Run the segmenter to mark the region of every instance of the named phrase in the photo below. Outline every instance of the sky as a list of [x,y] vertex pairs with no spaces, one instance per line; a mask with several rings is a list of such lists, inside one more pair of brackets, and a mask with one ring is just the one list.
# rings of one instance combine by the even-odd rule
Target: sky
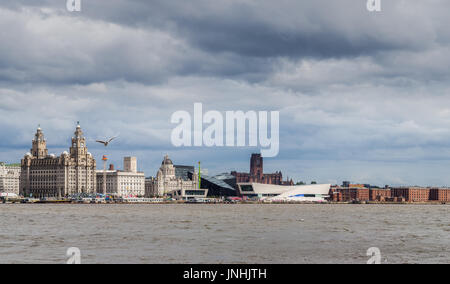
[[[265,172],[282,171],[284,176],[298,181],[340,184],[343,180],[380,185],[450,185],[450,35],[449,0],[382,0],[382,12],[368,12],[365,0],[313,0],[309,1],[229,0],[152,1],[146,0],[82,0],[81,12],[67,12],[65,0],[0,1],[0,161],[17,162],[31,149],[31,142],[39,123],[44,131],[50,153],[59,155],[68,149],[78,120],[84,130],[89,150],[97,159],[99,168],[101,155],[108,154],[116,168],[122,168],[123,156],[137,156],[140,170],[153,177],[167,153],[176,164],[196,165],[199,160],[211,175],[233,170],[248,171],[250,154],[259,151],[259,147],[173,147],[170,138],[174,125],[170,121],[172,114],[179,109],[193,113],[194,103],[202,102],[204,111],[280,111],[280,150],[278,156],[264,159]],[[115,135],[120,135],[107,149],[94,141]]]

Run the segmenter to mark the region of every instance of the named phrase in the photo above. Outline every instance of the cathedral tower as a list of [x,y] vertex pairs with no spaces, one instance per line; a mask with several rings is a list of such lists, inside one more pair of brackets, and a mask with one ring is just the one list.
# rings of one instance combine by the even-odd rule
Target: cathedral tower
[[261,155],[262,154],[252,154],[250,164],[250,177],[253,179],[250,181],[255,182],[261,182],[263,179],[263,159]]

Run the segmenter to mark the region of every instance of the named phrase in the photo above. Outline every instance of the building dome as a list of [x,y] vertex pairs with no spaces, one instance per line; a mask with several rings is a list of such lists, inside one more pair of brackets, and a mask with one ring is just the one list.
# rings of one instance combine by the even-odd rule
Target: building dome
[[24,155],[27,157],[28,157],[32,156],[30,152],[29,152]]
[[54,154],[50,154],[49,157],[52,158],[56,158],[56,155]]
[[162,162],[162,165],[173,165],[173,163],[171,159],[170,160],[167,154]]
[[87,154],[88,156],[92,156],[92,155],[89,151]]
[[66,151],[65,151],[61,154],[64,156],[68,155],[70,154]]

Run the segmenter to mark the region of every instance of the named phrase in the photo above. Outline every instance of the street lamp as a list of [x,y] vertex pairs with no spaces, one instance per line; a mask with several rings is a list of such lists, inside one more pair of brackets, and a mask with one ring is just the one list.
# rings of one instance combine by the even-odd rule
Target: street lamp
[[103,194],[105,197],[106,200],[106,173],[107,161],[108,159],[106,155],[103,155],[103,159],[102,157],[104,170],[103,173]]

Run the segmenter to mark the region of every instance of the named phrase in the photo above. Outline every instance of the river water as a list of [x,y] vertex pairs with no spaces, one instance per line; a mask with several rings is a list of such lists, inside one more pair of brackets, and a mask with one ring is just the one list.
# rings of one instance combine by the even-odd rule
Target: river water
[[0,204],[0,263],[66,263],[66,250],[72,246],[80,249],[82,263],[285,263],[366,263],[369,258],[366,254],[370,247],[380,248],[382,263],[450,263],[450,205],[264,205],[250,204],[228,205],[175,204],[159,205],[60,205]]

